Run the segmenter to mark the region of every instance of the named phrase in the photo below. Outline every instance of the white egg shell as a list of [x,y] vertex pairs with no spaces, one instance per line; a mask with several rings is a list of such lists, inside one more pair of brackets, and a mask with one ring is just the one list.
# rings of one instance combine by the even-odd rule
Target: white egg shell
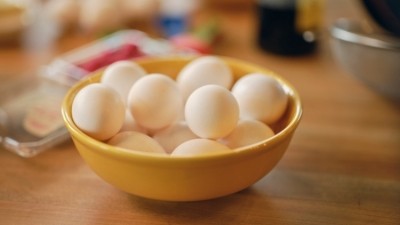
[[192,139],[183,143],[176,148],[171,154],[171,156],[190,156],[207,155],[221,153],[228,152],[232,152],[232,150],[226,146],[214,140],[206,139]]
[[164,129],[157,132],[153,135],[154,140],[161,144],[167,153],[171,153],[176,147],[186,141],[193,139],[198,138],[189,128],[186,123],[187,122],[182,121],[179,121]]
[[160,144],[150,137],[145,134],[139,132],[133,131],[126,131],[117,134],[110,139],[107,143],[108,144],[119,147],[131,150],[145,152],[166,154],[164,150]]
[[146,129],[145,129],[139,125],[137,123],[128,109],[127,111],[126,109],[125,114],[125,119],[123,124],[119,132],[126,131],[135,131],[140,132],[146,134],[148,134],[147,133]]
[[128,108],[139,125],[152,132],[162,129],[170,125],[176,121],[183,106],[183,101],[178,87],[174,80],[167,76],[162,74],[150,74],[143,77],[133,84],[128,96]]
[[121,128],[124,121],[125,107],[123,102],[119,94],[109,87],[100,83],[94,83],[86,86],[77,93],[72,104],[72,117],[76,126],[88,135],[98,140],[105,140],[110,138],[116,134]]
[[237,102],[231,92],[225,88],[217,85],[205,85],[195,90],[189,97],[185,106],[185,119],[190,129],[198,136],[202,138],[218,139],[227,135],[235,128],[239,118],[239,107]]
[[123,60],[119,61],[113,63],[106,68],[103,73],[101,78],[101,82],[108,85],[118,92],[121,96],[125,103],[127,100],[130,89],[135,82],[140,78],[146,75],[146,71],[142,67],[136,63],[132,61]]
[[234,130],[227,136],[219,140],[219,142],[227,146],[232,149],[233,149],[253,144],[267,139],[274,136],[274,132],[269,126],[262,122],[256,120],[247,119],[243,120],[240,120]]
[[288,101],[288,96],[280,83],[275,79],[269,75],[258,73],[253,73],[244,76],[238,80],[232,88],[232,93],[235,97],[240,107],[240,118],[248,118],[258,120],[268,124],[272,124],[281,118],[286,109]]
[[221,59],[215,56],[202,56],[190,62],[181,70],[176,79],[178,84],[180,88],[184,99],[187,99],[190,94],[195,90],[200,87],[209,84],[214,84],[219,85],[228,89],[232,86],[233,80],[233,75],[229,66]]

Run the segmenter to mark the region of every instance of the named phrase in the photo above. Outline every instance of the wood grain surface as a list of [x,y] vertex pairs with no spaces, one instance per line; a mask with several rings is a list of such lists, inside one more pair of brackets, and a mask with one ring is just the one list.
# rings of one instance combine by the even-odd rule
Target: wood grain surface
[[[144,225],[189,224],[235,224],[240,225],[277,224],[360,224],[392,225],[400,224],[400,105],[380,96],[344,71],[334,60],[329,45],[328,31],[324,29],[318,50],[315,54],[299,57],[277,56],[261,50],[256,43],[257,19],[252,7],[242,8],[225,8],[219,7],[207,11],[204,15],[218,15],[221,23],[222,40],[215,46],[214,53],[246,60],[266,67],[278,73],[295,86],[299,92],[303,102],[304,116],[284,157],[273,171],[251,187],[233,195],[208,201],[180,203],[149,200],[123,193],[106,183],[90,170],[80,157],[70,140],[32,158],[22,158],[4,149],[0,148],[0,224],[8,225],[37,224],[43,225],[92,224],[140,224]],[[18,46],[0,48],[0,78],[5,79],[11,72],[37,68],[31,57]],[[58,41],[52,53],[52,58],[90,41],[94,38],[70,33]]]

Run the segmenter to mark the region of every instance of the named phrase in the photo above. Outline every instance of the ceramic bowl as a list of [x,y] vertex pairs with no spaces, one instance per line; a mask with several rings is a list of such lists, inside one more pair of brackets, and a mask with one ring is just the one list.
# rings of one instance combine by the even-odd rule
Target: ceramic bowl
[[[139,196],[152,199],[171,201],[193,201],[211,199],[229,195],[244,189],[250,186],[268,174],[277,164],[283,156],[300,121],[302,113],[300,97],[292,85],[278,75],[272,74],[283,86],[289,97],[287,110],[282,118],[272,126],[276,133],[272,138],[238,149],[233,152],[192,157],[175,157],[127,150],[106,144],[90,137],[78,129],[71,116],[71,106],[76,93],[87,85],[100,80],[103,71],[99,71],[74,85],[67,94],[62,106],[63,119],[77,149],[84,160],[95,173],[107,182],[121,190]],[[166,74],[174,78],[181,69],[193,58],[189,57],[172,57],[168,58],[150,58],[136,61],[149,73],[157,72]],[[231,58],[221,57],[231,68],[236,79],[251,72],[272,73],[268,69],[243,61]]]

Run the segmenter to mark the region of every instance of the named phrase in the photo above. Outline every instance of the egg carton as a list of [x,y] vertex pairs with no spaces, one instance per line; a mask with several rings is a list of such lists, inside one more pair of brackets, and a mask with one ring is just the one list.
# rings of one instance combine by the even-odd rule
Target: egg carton
[[168,40],[151,38],[146,33],[136,30],[122,30],[66,53],[56,58],[47,65],[43,67],[33,76],[20,76],[19,80],[11,79],[0,82],[0,142],[4,148],[23,157],[32,157],[44,151],[69,139],[69,135],[61,117],[60,108],[65,95],[71,86],[93,72],[118,60],[130,60],[140,57],[197,54],[189,49],[176,48]]

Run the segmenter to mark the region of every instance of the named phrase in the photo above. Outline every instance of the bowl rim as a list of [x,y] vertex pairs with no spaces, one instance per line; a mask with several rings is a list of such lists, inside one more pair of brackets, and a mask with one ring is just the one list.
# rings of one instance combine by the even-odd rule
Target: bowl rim
[[[194,163],[197,162],[216,160],[223,158],[230,158],[236,160],[242,160],[255,154],[259,154],[265,150],[259,146],[274,146],[278,144],[294,131],[298,125],[302,117],[302,104],[297,90],[286,80],[274,72],[253,63],[225,56],[221,56],[213,55],[222,59],[229,64],[236,64],[244,70],[266,72],[277,80],[284,88],[289,97],[293,102],[293,107],[294,115],[285,127],[273,136],[265,140],[249,145],[235,149],[235,151],[195,156],[171,156],[168,154],[160,154],[128,150],[123,148],[109,145],[103,142],[90,137],[78,128],[73,121],[71,113],[70,104],[77,93],[81,89],[86,85],[97,81],[102,74],[104,68],[97,70],[75,84],[69,89],[62,102],[61,111],[64,122],[72,137],[85,145],[92,151],[116,158],[129,161],[133,159],[138,162],[148,163],[150,161],[156,165],[163,162],[170,162],[174,164],[185,163],[189,161]],[[147,63],[155,61],[159,62],[178,61],[190,61],[200,56],[179,56],[157,57],[144,57],[134,61],[138,63]]]
[[398,37],[376,32],[372,33],[365,31],[360,22],[350,19],[340,18],[331,26],[330,31],[331,36],[336,39],[339,40],[364,46],[372,47],[376,48],[396,51],[400,50],[400,40]]

